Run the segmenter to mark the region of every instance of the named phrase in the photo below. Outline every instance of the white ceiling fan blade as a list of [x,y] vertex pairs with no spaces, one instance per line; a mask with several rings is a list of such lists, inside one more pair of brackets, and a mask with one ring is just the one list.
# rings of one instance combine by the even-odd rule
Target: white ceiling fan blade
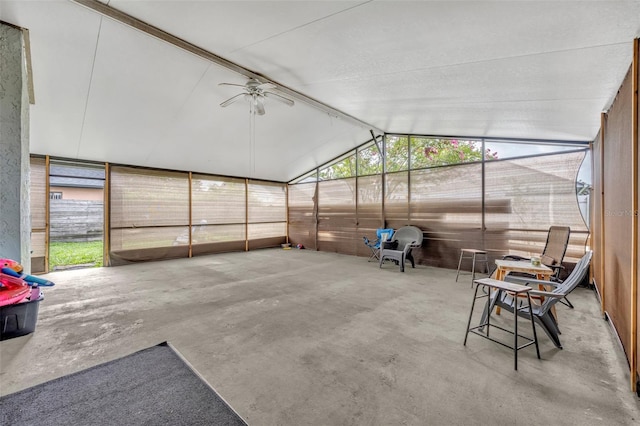
[[245,94],[238,94],[224,101],[220,104],[221,107],[225,107],[235,102],[240,99],[240,98],[245,96]]
[[258,115],[263,115],[265,114],[265,110],[264,105],[261,99],[260,98],[256,98],[255,103],[255,110]]
[[274,84],[270,83],[266,82],[268,83],[262,83],[257,86],[257,88],[264,90],[267,89],[275,89],[276,87]]
[[266,92],[263,94],[267,97],[271,98],[280,102],[284,103],[289,106],[293,106],[295,103],[294,101],[290,99],[280,95],[273,92]]
[[228,83],[220,83],[217,85],[222,86],[232,86],[245,88],[245,85],[240,84]]

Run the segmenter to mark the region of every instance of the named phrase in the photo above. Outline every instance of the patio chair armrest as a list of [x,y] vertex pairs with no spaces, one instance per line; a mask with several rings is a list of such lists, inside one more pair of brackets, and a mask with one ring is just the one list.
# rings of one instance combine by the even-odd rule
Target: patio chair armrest
[[548,286],[552,286],[557,287],[560,283],[545,280],[541,280],[533,278],[526,277],[522,277],[507,275],[504,280],[505,281],[525,285],[535,284]]
[[564,266],[560,264],[555,264],[557,265],[544,265],[552,269],[557,270],[562,270],[566,268]]
[[553,298],[562,298],[566,296],[566,294],[562,293],[555,293],[547,291],[537,290],[530,290],[529,293],[532,296],[541,296]]
[[413,248],[418,247],[416,241],[412,241],[411,243],[406,244],[402,251],[403,251],[406,253],[407,253]]

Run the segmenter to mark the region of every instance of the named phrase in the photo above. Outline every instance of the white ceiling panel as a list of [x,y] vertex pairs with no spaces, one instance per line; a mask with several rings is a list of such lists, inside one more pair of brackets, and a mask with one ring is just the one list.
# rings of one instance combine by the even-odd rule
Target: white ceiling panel
[[114,162],[144,164],[155,149],[172,149],[161,144],[166,127],[170,126],[182,106],[210,64],[203,60],[113,21],[104,18],[101,28],[80,149],[80,157],[95,159],[107,158]]
[[[623,62],[615,73],[610,68],[610,64],[631,51],[631,44],[627,44],[563,52],[554,52],[540,55],[509,58],[482,63],[437,67],[407,72],[400,81],[391,81],[382,76],[365,77],[356,82],[325,83],[313,86],[321,92],[338,88],[342,95],[335,106],[346,111],[359,110],[374,124],[391,132],[398,131],[413,133],[516,137],[523,137],[523,134],[501,133],[502,126],[515,130],[520,122],[528,122],[526,137],[537,138],[588,140],[593,138],[599,127],[599,120],[594,120],[614,96],[627,69]],[[490,116],[501,122],[500,126],[486,126],[487,132],[471,133],[468,123],[476,119],[480,116]],[[582,129],[553,136],[544,125],[552,119]],[[450,123],[455,118],[463,120],[455,126],[446,126],[454,133],[443,133],[441,127],[433,123],[434,114]],[[375,102],[363,101],[363,95],[373,87],[377,87],[380,95]],[[521,110],[523,105],[527,108],[522,116],[514,116],[510,114],[513,109]],[[544,114],[548,104],[554,104],[553,115]],[[580,123],[575,122],[577,116],[583,117]],[[395,114],[389,116],[391,109]]]
[[526,56],[628,42],[639,35],[640,2],[592,2],[586,1],[556,2],[523,1],[513,2],[478,1],[374,1],[325,19],[310,23],[294,31],[284,33],[234,52],[231,59],[240,63],[251,63],[256,57],[263,58],[261,71],[298,88],[324,81],[357,80],[363,77],[385,75],[389,80],[413,70],[451,65],[480,63],[504,58]]
[[[287,71],[277,65],[260,71],[336,108],[363,119],[384,130],[434,134],[440,133],[439,127],[406,124],[429,122],[425,107],[434,102],[463,104],[483,101],[496,118],[508,106],[503,101],[526,101],[535,99],[573,102],[577,99],[584,99],[583,115],[589,116],[593,125],[581,130],[564,132],[548,131],[541,117],[531,117],[528,125],[519,127],[532,132],[525,135],[492,133],[491,136],[538,137],[551,134],[567,134],[582,140],[593,139],[599,126],[599,113],[608,107],[631,61],[631,40],[639,34],[640,3],[578,2],[382,2],[369,3],[336,16],[310,24],[293,33],[284,34],[235,52],[231,57],[235,62],[246,63],[256,57],[270,57],[263,65],[288,63]],[[455,126],[446,126],[457,135],[473,131],[465,125],[473,116]],[[562,113],[561,107],[558,115],[568,126],[572,125]],[[503,126],[483,126],[499,133]],[[504,127],[518,128],[517,123],[504,123]],[[393,129],[387,127],[390,121],[400,126]],[[412,107],[397,105],[410,100]],[[397,116],[400,107],[406,114]]]
[[[609,106],[631,62],[633,38],[640,36],[640,1],[309,1],[103,0],[104,4],[299,92],[294,107],[268,102],[266,115],[256,117],[255,146],[250,145],[248,105],[241,101],[223,109],[218,105],[241,89],[217,84],[225,82],[245,83],[243,76],[70,1],[0,1],[0,19],[30,29],[36,100],[31,112],[31,152],[72,158],[287,181],[370,139],[369,126],[346,119],[343,113],[391,133],[529,138],[575,141],[592,139],[599,129],[600,113]],[[317,108],[303,101],[304,95],[338,109]]]
[[[281,176],[286,176],[286,180],[292,179],[361,144],[371,138],[369,130],[352,124],[341,119],[327,114],[318,115],[317,111],[301,102],[292,108],[298,109],[295,115],[283,110],[286,106],[281,107],[277,115],[282,116],[282,120],[272,120],[266,115],[256,119],[256,148],[257,158],[267,160],[256,164],[256,175],[264,173],[275,164],[279,164]],[[281,126],[289,120],[291,120],[291,126]],[[261,140],[263,134],[269,136]]]
[[363,2],[359,1],[226,1],[215,0],[183,1],[178,0],[150,1],[112,0],[107,3],[113,7],[175,35],[191,43],[224,57],[238,50],[283,34],[294,32],[305,25],[352,8]]
[[[399,107],[396,115],[389,122],[389,128],[403,129],[409,127],[434,129],[433,133],[425,134],[464,136],[471,136],[500,134],[507,138],[519,138],[521,134],[535,135],[530,137],[540,139],[576,141],[583,140],[579,137],[588,129],[592,129],[597,132],[598,128],[582,114],[585,104],[581,101],[568,102],[548,101],[535,101],[533,102],[504,102],[499,110],[492,104],[481,103],[458,105],[433,106],[423,109],[423,120],[411,122],[405,119],[410,112],[415,110],[415,106],[408,105]],[[466,133],[459,132],[461,122],[464,122]],[[566,119],[572,124],[567,127]],[[394,133],[407,133],[403,131]]]
[[0,1],[0,20],[26,28],[31,28],[30,35],[35,96],[36,103],[30,109],[31,129],[31,152],[71,158],[77,158],[86,102],[89,90],[94,55],[101,17],[66,1],[29,2],[25,1]]
[[327,159],[361,143],[371,136],[367,130],[321,112],[299,101],[292,107],[270,100],[265,101],[266,115],[255,117],[255,143],[252,150],[249,130],[250,120],[249,104],[243,100],[223,108],[219,107],[220,102],[240,92],[241,88],[217,85],[222,82],[242,83],[243,79],[229,78],[228,72],[212,65],[185,102],[172,125],[167,127],[158,144],[165,146],[189,146],[183,150],[153,150],[148,159],[148,163],[158,167],[171,168],[207,172],[213,170],[223,175],[267,178],[278,181],[286,181],[315,167]]

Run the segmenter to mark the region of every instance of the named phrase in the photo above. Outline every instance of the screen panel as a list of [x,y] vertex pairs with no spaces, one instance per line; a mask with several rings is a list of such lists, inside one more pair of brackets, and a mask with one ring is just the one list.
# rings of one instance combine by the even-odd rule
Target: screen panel
[[43,273],[48,272],[46,269],[46,210],[47,206],[46,179],[47,172],[45,158],[37,157],[30,157],[30,196],[31,232],[31,273]]
[[603,186],[604,196],[604,258],[604,308],[617,331],[628,359],[631,354],[631,327],[632,317],[630,300],[632,295],[631,268],[631,253],[632,237],[630,233],[635,212],[633,212],[633,186],[631,180],[633,163],[632,158],[632,117],[629,113],[633,97],[631,73],[629,70],[607,115],[604,132]]
[[[192,177],[192,254],[197,255],[241,250],[245,250],[246,194],[246,185],[244,179],[195,174]],[[183,239],[188,245],[188,237]]]
[[[112,265],[145,260],[157,260],[169,258],[188,256],[189,194],[188,173],[141,169],[113,165],[110,169],[110,200],[111,236],[110,259]],[[186,235],[187,245],[183,244]]]
[[316,250],[316,234],[317,230],[316,211],[316,182],[292,184],[288,186],[289,230],[289,240],[292,245],[302,244],[306,248]]
[[456,268],[460,248],[483,247],[482,222],[482,164],[473,164],[430,168],[411,172],[410,181],[411,200],[410,205],[410,223],[424,231],[423,247],[417,251],[416,259],[421,263],[439,267]]
[[286,185],[277,183],[257,181],[249,181],[248,188],[248,237],[250,249],[259,248],[274,247],[278,246],[286,241],[286,222],[287,218],[286,203]]
[[577,261],[584,253],[584,244],[588,230],[581,213],[576,194],[576,177],[586,151],[581,151],[506,160],[491,161],[485,164],[485,224],[492,237],[486,242],[497,250],[503,248],[511,254],[529,256],[541,253],[545,245],[547,230],[553,225],[570,227],[573,235],[564,260]]
[[409,173],[405,171],[387,174],[385,177],[385,192],[384,215],[386,223],[386,227],[396,229],[409,224],[409,190],[408,185]]
[[376,241],[376,230],[383,227],[382,198],[382,176],[380,175],[358,177],[357,230],[354,243],[357,249],[357,255],[368,257],[371,253],[369,248],[365,245],[362,237],[366,236],[372,241]]
[[356,213],[356,178],[326,181],[318,182],[318,250],[353,255],[357,254],[357,247],[355,243],[357,218]]

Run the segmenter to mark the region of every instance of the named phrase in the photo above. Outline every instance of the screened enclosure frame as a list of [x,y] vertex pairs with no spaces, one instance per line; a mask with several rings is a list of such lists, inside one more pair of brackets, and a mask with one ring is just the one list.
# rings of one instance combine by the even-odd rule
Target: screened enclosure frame
[[[275,247],[287,241],[287,183],[263,180],[172,170],[35,155],[31,155],[31,173],[32,247],[37,249],[37,256],[32,256],[32,264],[36,264],[37,268],[32,268],[34,273],[49,273],[49,182],[48,173],[50,160],[69,161],[103,166],[105,171],[103,198],[103,266],[112,266],[139,261],[168,259],[231,251],[245,251],[260,248]],[[119,204],[113,200],[119,193],[113,177],[123,170],[143,176],[176,177],[184,186],[179,189],[183,202],[170,207],[179,209],[183,214],[179,219],[167,219],[166,211],[159,209],[151,203],[140,208],[142,221],[123,225],[115,210]],[[223,202],[211,202],[198,208],[198,200],[193,182],[204,179],[214,183],[234,182],[241,191],[241,203],[230,206]],[[164,236],[164,243],[157,240],[150,246],[129,250],[123,258],[121,250],[115,247],[122,238],[118,239],[117,233],[143,233],[147,231],[169,232],[169,240]],[[194,239],[194,231],[202,231],[206,228],[218,231],[228,226],[235,227],[242,237],[228,241],[219,241],[223,232],[199,232],[200,242]],[[222,208],[224,218],[217,222],[203,224],[202,213],[211,215],[210,211]],[[137,198],[143,198],[158,188],[148,185],[139,191]],[[155,191],[161,199],[169,195],[161,190]],[[159,215],[159,224],[148,217],[154,214]],[[170,233],[178,229],[182,230],[179,235]],[[135,238],[138,243],[145,238]],[[131,201],[135,204],[136,193]],[[130,211],[125,208],[125,214]]]
[[[227,251],[239,251],[265,247],[275,247],[287,242],[298,242],[300,229],[308,234],[303,244],[307,248],[340,252],[357,255],[366,255],[365,248],[360,242],[363,233],[369,233],[379,227],[417,225],[432,213],[421,211],[420,203],[434,204],[434,198],[427,199],[417,183],[428,182],[434,176],[441,178],[452,170],[481,169],[479,188],[467,204],[476,210],[479,234],[467,241],[485,248],[491,229],[487,225],[487,217],[491,210],[487,205],[486,168],[489,163],[540,157],[544,155],[520,155],[513,158],[488,160],[485,156],[487,142],[562,146],[565,153],[584,152],[588,147],[586,143],[495,138],[446,137],[423,135],[385,134],[381,140],[371,139],[290,182],[286,183],[227,176],[108,163],[85,162],[105,166],[104,217],[104,265],[114,265],[133,261],[185,257]],[[117,173],[124,170],[137,174],[177,179],[180,188],[179,219],[168,221],[119,224],[114,203]],[[482,157],[453,163],[425,165],[413,159],[412,152],[423,147],[412,147],[415,140],[436,140],[440,143],[455,141],[477,143]],[[206,206],[197,204],[199,195],[193,185],[204,179],[214,186],[230,181],[238,187],[234,201],[235,213],[219,212],[205,219]],[[120,234],[147,232],[169,233],[176,244],[165,243],[140,249],[131,259],[118,259]],[[387,171],[389,138],[405,138],[407,165],[396,171]],[[335,209],[333,205],[325,203],[330,187],[349,199],[346,210]],[[33,227],[33,231],[45,234],[44,270],[37,272],[47,272],[48,244],[46,240],[48,220],[45,216],[45,223]],[[586,224],[583,229],[573,229],[574,245],[583,245],[589,232]],[[323,170],[348,164],[348,175],[322,175]],[[509,228],[514,232],[544,234],[547,229]],[[225,242],[216,239],[216,234],[220,235],[233,228],[235,234]],[[305,185],[306,200],[302,201],[291,193]],[[400,198],[396,197],[392,183],[398,180],[403,189]],[[76,160],[33,155],[31,159],[44,158],[46,165],[51,159],[81,162]],[[199,233],[201,241],[194,241],[194,227],[212,231]],[[183,240],[173,235],[178,229],[185,231]],[[340,227],[341,237],[336,239],[334,225]],[[274,203],[267,206],[259,204],[267,198]],[[252,201],[255,191],[264,193]],[[436,262],[437,266],[452,266],[445,262]],[[451,256],[441,253],[441,260]],[[160,202],[156,207],[170,204]],[[446,198],[441,190],[438,196]],[[296,211],[305,211],[301,217]],[[167,193],[159,191],[163,198]],[[44,198],[45,207],[49,197]],[[305,206],[300,210],[301,201]]]
[[[289,237],[293,243],[306,240],[310,248],[347,254],[368,255],[361,241],[364,235],[373,236],[376,228],[398,227],[406,225],[421,225],[418,217],[425,206],[416,206],[416,201],[423,197],[423,192],[416,184],[415,179],[421,175],[433,174],[439,169],[444,173],[448,170],[476,167],[478,179],[477,199],[473,201],[478,223],[474,232],[459,233],[449,239],[458,239],[457,243],[444,248],[438,247],[442,252],[435,258],[426,252],[433,247],[423,249],[423,263],[434,266],[455,267],[455,253],[463,242],[473,247],[487,249],[496,256],[507,253],[528,255],[542,249],[549,226],[559,222],[547,223],[537,228],[511,226],[502,230],[512,234],[513,247],[503,244],[499,247],[495,245],[495,231],[487,221],[493,212],[505,215],[508,205],[495,205],[496,200],[486,198],[491,189],[487,187],[487,164],[514,164],[541,159],[552,159],[557,155],[569,156],[576,154],[582,158],[572,157],[573,167],[576,173],[571,182],[570,203],[574,212],[572,219],[572,235],[568,259],[578,259],[584,251],[589,234],[588,212],[583,211],[575,214],[578,198],[575,188],[578,172],[583,165],[585,153],[590,152],[590,142],[502,138],[479,138],[402,134],[384,134],[382,146],[382,172],[378,174],[380,182],[379,220],[375,225],[371,223],[363,224],[361,214],[361,198],[355,197],[349,209],[349,200],[343,200],[341,212],[323,215],[323,194],[329,182],[343,181],[343,186],[350,186],[353,193],[358,194],[362,192],[362,179],[372,175],[362,175],[359,165],[360,151],[377,145],[372,139],[289,182]],[[411,158],[411,144],[413,139],[466,142],[477,143],[477,153],[482,155],[471,161],[423,166]],[[406,138],[406,166],[398,171],[389,171],[389,139],[394,138]],[[505,158],[488,158],[487,147],[495,144],[505,147],[511,144],[549,152],[536,154],[512,155]],[[340,162],[354,162],[356,172],[341,176],[329,176],[320,172]],[[292,202],[300,185],[304,186],[306,191],[314,201],[306,203],[306,215]],[[401,179],[405,199],[393,201],[390,191],[390,181]],[[332,220],[337,228],[334,236],[322,224]],[[308,233],[301,238],[296,232],[304,223]],[[564,181],[564,195],[566,200],[568,183],[565,175]],[[322,245],[323,238],[333,241],[333,245]],[[426,240],[433,236],[422,226]],[[447,240],[446,236],[438,235],[436,239]],[[402,210],[393,214],[394,207]],[[465,182],[459,176],[456,182]],[[545,180],[554,180],[552,175]],[[338,223],[334,216],[342,219]],[[527,164],[518,167],[528,168]],[[433,199],[426,201],[433,204]]]
[[[109,266],[139,261],[169,259],[233,251],[240,251],[279,246],[287,241],[286,210],[287,187],[284,183],[262,180],[208,174],[112,164],[110,168],[109,202],[111,215],[110,220]],[[126,173],[157,174],[158,178],[165,179],[163,196],[174,193],[186,198],[174,206],[161,200],[154,200],[149,207],[161,208],[167,206],[178,209],[174,218],[170,220],[167,215],[162,215],[164,222],[140,226],[127,223],[123,226],[115,225],[113,215],[119,206],[114,200],[114,188],[118,187],[113,181],[119,169]],[[123,243],[129,244],[134,241],[139,241],[140,237],[123,234],[138,232],[139,227],[151,234],[140,236],[148,242],[143,248],[126,248]],[[123,233],[122,238],[114,240],[114,230]],[[174,189],[167,191],[167,179],[174,181],[169,187]],[[150,187],[160,187],[151,183]]]

